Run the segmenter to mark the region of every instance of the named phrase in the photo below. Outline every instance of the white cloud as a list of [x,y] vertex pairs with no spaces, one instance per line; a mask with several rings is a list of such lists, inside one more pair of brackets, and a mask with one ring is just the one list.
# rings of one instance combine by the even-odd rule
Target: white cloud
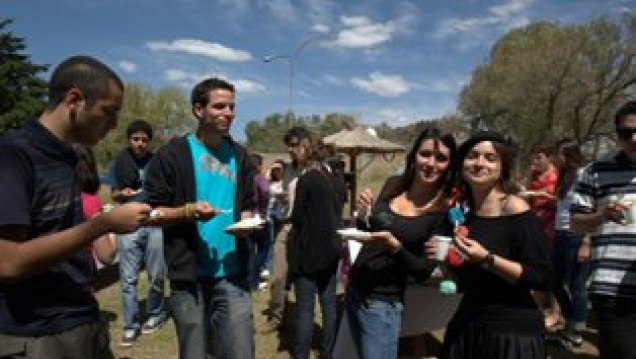
[[438,39],[445,39],[452,36],[457,36],[456,48],[462,51],[471,49],[475,47],[483,45],[492,36],[494,32],[527,25],[530,21],[526,13],[529,6],[537,0],[508,0],[500,5],[492,6],[488,9],[488,13],[481,16],[466,17],[462,18],[458,17],[448,18],[441,20],[433,36]]
[[379,122],[385,122],[394,126],[397,122],[398,123],[404,124],[407,123],[413,122],[418,119],[412,115],[407,114],[404,110],[391,108],[381,108],[375,112]]
[[379,72],[373,72],[366,78],[360,78],[356,77],[351,79],[350,81],[353,86],[359,89],[385,97],[396,97],[408,92],[409,90],[409,84],[399,75],[386,75]]
[[212,43],[195,39],[178,39],[170,42],[156,41],[147,43],[146,46],[153,51],[161,51],[178,52],[197,55],[202,55],[223,61],[240,62],[252,60],[252,56],[248,51],[232,49],[217,43]]
[[212,77],[217,77],[225,79],[234,85],[238,94],[251,94],[264,92],[267,88],[262,84],[246,79],[232,79],[223,74],[217,73],[212,73],[194,72],[177,69],[170,69],[163,72],[165,80],[178,86],[188,89],[192,88],[195,84],[204,79]]
[[336,39],[327,44],[332,46],[350,48],[362,48],[375,46],[388,41],[396,30],[395,24],[391,22],[384,23],[374,23],[366,17],[362,16],[348,17],[342,15],[340,19],[345,28],[338,33]]
[[324,34],[329,32],[330,31],[329,26],[328,26],[324,24],[316,24],[312,27],[312,31]]
[[537,0],[512,0],[508,2],[501,5],[490,7],[489,11],[499,18],[508,18],[523,12],[529,5]]
[[234,86],[239,94],[246,93],[244,94],[260,93],[264,92],[266,89],[265,85],[250,80],[244,79],[238,79],[233,81]]
[[127,73],[132,73],[136,71],[137,69],[137,64],[134,63],[129,61],[123,60],[118,63],[119,68],[123,71]]

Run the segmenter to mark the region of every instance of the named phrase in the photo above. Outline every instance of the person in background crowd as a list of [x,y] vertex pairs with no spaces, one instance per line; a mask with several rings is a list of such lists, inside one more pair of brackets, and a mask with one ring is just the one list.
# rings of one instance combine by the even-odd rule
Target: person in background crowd
[[172,140],[158,151],[148,168],[146,182],[149,203],[157,207],[157,223],[164,226],[165,253],[170,281],[172,312],[177,334],[180,359],[200,359],[206,357],[206,353],[216,359],[253,359],[255,354],[253,327],[252,301],[248,281],[249,250],[247,237],[254,231],[248,228],[229,230],[228,227],[241,220],[251,218],[255,207],[252,168],[247,151],[230,137],[230,128],[235,116],[235,89],[233,85],[220,78],[208,78],[195,85],[191,94],[192,111],[198,121],[196,132]]
[[[533,212],[539,217],[548,242],[548,251],[551,252],[555,239],[556,188],[559,173],[557,168],[552,161],[554,150],[553,146],[542,146],[533,150],[530,168],[530,180],[527,185],[527,190],[524,195],[528,201]],[[548,306],[545,315],[545,325],[548,330],[555,330],[560,323],[561,316],[558,305],[551,291],[545,292],[535,291],[534,294],[537,301],[543,306]]]
[[[435,234],[449,234],[453,231],[446,217],[447,201],[453,185],[452,163],[457,150],[453,135],[441,133],[438,129],[432,128],[421,131],[406,159],[406,169],[398,178],[392,177],[387,181],[377,202],[373,206],[373,197],[368,191],[360,195],[357,208],[359,215],[368,219],[359,225],[366,230],[373,231],[371,239],[363,241],[364,245],[350,270],[346,298],[346,311],[361,359],[386,359],[397,358],[399,335],[404,304],[404,296],[408,274],[421,282],[428,278],[437,264],[436,260],[426,258],[425,243]],[[367,217],[369,207],[372,213]]]
[[258,154],[251,154],[250,159],[255,175],[254,178],[255,200],[256,204],[255,214],[266,222],[262,229],[253,233],[253,242],[251,242],[255,248],[252,252],[253,258],[251,267],[250,284],[252,290],[260,290],[266,288],[267,282],[260,283],[261,271],[265,270],[267,265],[266,261],[271,250],[272,245],[271,228],[271,223],[267,217],[267,209],[270,200],[269,183],[266,177],[262,172],[263,157]]
[[76,175],[77,158],[70,145],[74,143],[95,146],[117,123],[117,117],[122,106],[123,82],[108,66],[89,56],[73,56],[66,59],[53,70],[49,83],[47,107],[38,119],[28,119],[20,130],[9,133],[0,139],[0,182],[3,186],[0,196],[0,357],[31,359],[41,358],[56,359],[113,358],[109,345],[108,329],[101,319],[99,308],[92,289],[93,259],[90,252],[85,249],[108,232],[130,232],[149,217],[150,206],[140,203],[129,203],[87,220],[83,217],[79,182]]
[[341,226],[343,204],[346,190],[343,183],[326,164],[327,150],[320,140],[311,137],[300,139],[297,159],[299,165],[305,167],[297,183],[291,218],[292,222],[292,236],[289,249],[289,272],[294,286],[296,301],[294,359],[308,359],[313,335],[315,295],[318,294],[321,306],[323,332],[320,358],[330,359],[335,340],[337,322],[336,303],[336,275],[342,246],[340,236],[335,232]]
[[[92,149],[87,146],[79,144],[73,144],[72,147],[76,154],[77,158],[76,172],[81,191],[81,200],[84,217],[87,221],[102,212],[103,204],[98,195],[100,187],[99,177]],[[114,261],[117,251],[117,239],[116,235],[112,233],[108,233],[93,242],[92,249],[93,254],[100,264],[110,264]]]
[[466,231],[456,230],[453,241],[454,245],[466,258],[464,263],[455,271],[460,291],[463,295],[459,308],[447,327],[440,359],[543,359],[547,356],[543,335],[543,317],[531,294],[531,290],[546,290],[551,282],[551,270],[547,252],[547,243],[538,218],[530,209],[526,201],[515,194],[517,186],[510,180],[514,154],[512,145],[498,133],[489,131],[476,133],[461,145],[458,152],[458,165],[460,169],[460,190],[464,197],[466,209]]
[[[556,193],[557,197],[557,205],[555,226],[556,230],[556,237],[552,252],[552,263],[554,270],[554,283],[552,287],[553,293],[566,320],[565,328],[559,332],[559,341],[567,347],[579,347],[584,342],[580,332],[586,327],[588,301],[585,283],[589,274],[590,266],[589,262],[590,250],[589,237],[578,234],[570,230],[570,210],[572,199],[570,190],[577,176],[577,171],[583,164],[584,159],[577,142],[571,139],[562,139],[556,143],[554,161],[559,171]],[[567,292],[564,285],[567,285]]]
[[305,127],[293,127],[286,132],[283,139],[288,149],[291,160],[291,164],[285,164],[283,169],[282,192],[275,195],[281,207],[281,227],[274,241],[273,254],[273,264],[270,279],[270,299],[268,307],[268,317],[266,323],[258,329],[263,333],[268,333],[280,329],[284,323],[284,310],[287,296],[288,274],[288,244],[292,226],[290,216],[294,201],[294,196],[298,177],[303,169],[306,161],[299,161],[299,156],[301,152],[300,142],[304,139],[309,139],[310,133]]
[[599,334],[598,345],[601,359],[636,359],[636,342],[633,337],[636,332],[636,225],[634,219],[634,204],[636,200],[636,126],[636,101],[628,101],[615,113],[614,122],[617,137],[618,153],[611,159],[594,162],[584,168],[574,185],[574,193],[572,206],[571,229],[579,233],[591,234],[592,253],[591,260],[591,282],[589,290],[592,307],[596,313]]
[[267,220],[271,223],[270,227],[270,238],[272,238],[272,245],[264,263],[264,268],[261,272],[261,279],[269,279],[272,270],[274,249],[273,248],[274,242],[281,228],[285,215],[285,205],[278,197],[284,194],[283,188],[284,160],[278,159],[271,164],[267,174],[267,179],[269,183],[269,191],[270,195],[267,210]]
[[[164,268],[163,233],[161,227],[144,225],[132,232],[118,236],[118,249],[120,277],[122,292],[123,318],[124,324],[120,346],[125,347],[132,346],[140,333],[151,334],[157,331],[166,317],[163,297],[165,272]],[[130,123],[126,132],[129,145],[115,158],[113,165],[111,198],[118,203],[125,203],[130,201],[147,202],[147,195],[144,189],[146,169],[154,154],[147,148],[153,136],[152,126],[146,121],[142,120],[135,120]],[[144,261],[148,279],[148,293],[146,301],[146,319],[142,326],[137,296],[139,274],[142,267]]]

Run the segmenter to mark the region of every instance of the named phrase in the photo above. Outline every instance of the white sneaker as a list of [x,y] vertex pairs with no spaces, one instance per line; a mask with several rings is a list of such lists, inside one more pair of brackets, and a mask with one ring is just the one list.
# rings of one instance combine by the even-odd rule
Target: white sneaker
[[268,287],[268,283],[266,282],[260,282],[258,286],[258,290],[263,290],[267,288]]
[[263,269],[260,274],[260,278],[263,279],[268,279],[270,275],[270,271],[267,269]]

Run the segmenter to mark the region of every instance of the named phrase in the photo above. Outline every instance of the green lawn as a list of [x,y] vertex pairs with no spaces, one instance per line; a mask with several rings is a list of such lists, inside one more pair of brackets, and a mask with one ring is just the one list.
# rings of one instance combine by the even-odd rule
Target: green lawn
[[[122,359],[148,359],[163,358],[172,359],[177,358],[177,345],[174,327],[170,320],[165,323],[159,331],[151,335],[141,335],[135,345],[130,348],[122,348],[118,346],[122,327],[121,304],[121,289],[119,283],[115,283],[101,290],[97,294],[102,313],[109,326],[111,337],[111,346],[116,357]],[[288,328],[281,331],[263,335],[257,331],[255,337],[257,359],[270,359],[289,358],[293,342],[292,332]],[[400,358],[423,358],[412,354],[421,350],[422,346],[428,348],[427,355],[432,356],[436,354],[443,335],[443,330],[424,336],[400,341]],[[595,331],[591,330],[585,333],[586,344],[574,353],[550,345],[549,350],[549,359],[582,359],[597,358],[596,348],[590,343],[595,341]],[[254,292],[253,298],[255,327],[259,327],[265,320],[264,312],[269,298],[269,290]],[[140,299],[143,307],[146,283],[145,273],[142,273],[140,280]],[[319,340],[317,333],[315,333],[311,359],[318,359]],[[318,311],[315,321],[317,324],[315,328],[319,328],[320,319]],[[290,295],[290,307],[294,306],[292,294]],[[341,292],[338,299],[342,299]]]

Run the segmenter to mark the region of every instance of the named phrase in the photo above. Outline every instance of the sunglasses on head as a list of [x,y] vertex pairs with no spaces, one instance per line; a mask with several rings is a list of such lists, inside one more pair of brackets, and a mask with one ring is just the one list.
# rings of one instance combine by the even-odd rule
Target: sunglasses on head
[[632,139],[634,134],[636,134],[636,128],[635,128],[620,127],[616,129],[616,132],[619,138],[623,140],[630,140]]

